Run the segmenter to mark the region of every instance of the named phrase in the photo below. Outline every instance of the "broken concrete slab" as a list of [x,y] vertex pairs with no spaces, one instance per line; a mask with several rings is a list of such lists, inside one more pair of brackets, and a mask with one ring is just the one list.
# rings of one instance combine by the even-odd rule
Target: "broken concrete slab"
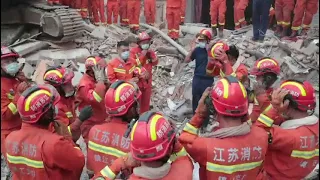
[[31,53],[39,50],[42,49],[48,48],[50,45],[44,42],[38,41],[36,42],[32,42],[26,43],[13,47],[13,48],[20,56],[24,56]]
[[44,74],[47,69],[48,66],[53,66],[53,62],[48,60],[41,60],[36,68],[36,69],[32,77],[32,80],[38,84],[44,84],[43,78]]
[[76,48],[78,49],[62,50],[43,50],[38,52],[39,54],[39,59],[56,60],[60,60],[64,62],[66,60],[74,60],[78,62],[84,63],[86,58],[89,56],[90,56],[90,52],[87,49],[83,48]]
[[98,26],[100,27],[95,27],[91,33],[89,35],[95,38],[100,39],[105,39],[105,35],[106,29],[104,27]]

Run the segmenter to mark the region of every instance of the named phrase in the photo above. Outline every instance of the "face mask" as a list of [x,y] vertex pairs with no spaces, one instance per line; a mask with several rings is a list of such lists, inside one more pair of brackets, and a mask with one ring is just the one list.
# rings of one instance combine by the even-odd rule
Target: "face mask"
[[141,48],[144,50],[150,49],[149,48],[149,44],[144,44],[140,46],[142,47]]
[[197,45],[197,47],[201,48],[205,48],[206,47],[206,43],[204,42],[199,42]]
[[12,76],[15,76],[18,72],[20,69],[20,65],[16,62],[15,62],[8,64],[5,68],[6,73],[7,73]]
[[126,51],[121,53],[121,57],[123,60],[127,60],[129,57],[129,51]]
[[73,84],[69,84],[62,86],[62,88],[65,94],[65,97],[70,97],[74,95],[75,94],[75,90],[73,86],[71,85]]

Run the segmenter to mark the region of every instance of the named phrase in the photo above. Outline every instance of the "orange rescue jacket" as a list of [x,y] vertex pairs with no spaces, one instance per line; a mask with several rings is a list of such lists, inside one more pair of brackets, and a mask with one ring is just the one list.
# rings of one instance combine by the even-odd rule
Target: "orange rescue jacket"
[[288,126],[288,123],[291,123],[295,121],[299,121],[303,122],[309,119],[318,120],[317,116],[311,116],[300,119],[297,119],[286,121],[279,126],[273,126],[277,121],[269,117],[269,113],[261,114],[257,120],[255,125],[264,129],[271,134],[272,138],[272,142],[269,146],[264,164],[264,171],[260,173],[259,177],[256,179],[265,179],[270,180],[274,179],[281,180],[287,180],[304,179],[315,167],[319,162],[318,158],[319,154],[319,122],[312,125],[308,125]]
[[230,63],[225,64],[224,66],[221,64],[216,64],[214,60],[212,60],[208,62],[206,71],[212,76],[219,76],[222,78],[228,75],[232,75],[237,77],[240,82],[244,83],[248,78],[248,71],[247,67],[243,64],[240,64],[236,70],[237,71],[233,72],[233,69]]
[[85,162],[84,156],[80,149],[75,145],[71,139],[67,139],[59,135],[38,127],[34,125],[23,123],[21,130],[10,133],[6,139],[6,148],[8,165],[13,175],[13,180],[24,180],[37,179],[41,180],[50,179],[80,179],[80,178]]
[[126,153],[130,151],[130,138],[124,138],[123,136],[127,128],[128,123],[119,118],[112,117],[102,124],[93,126],[90,130],[88,140],[89,138],[88,147],[87,164],[87,168],[92,171],[96,174],[102,169],[106,166],[110,166],[114,160],[120,157],[125,155]]
[[182,4],[182,0],[167,0],[167,8],[181,8]]
[[202,170],[206,169],[206,174],[201,176],[202,178],[211,179],[255,179],[265,158],[268,144],[268,138],[267,134],[263,129],[253,126],[252,125],[251,132],[245,135],[225,138],[221,139],[217,138],[210,138],[198,137],[197,133],[203,118],[196,112],[191,121],[187,123],[182,133],[179,138],[179,142],[184,146],[189,154],[195,161],[199,163]]
[[115,58],[109,62],[107,69],[108,78],[111,83],[116,82],[114,81],[121,80],[128,81],[133,78],[133,72],[136,66],[136,64],[133,59],[130,58],[126,61],[128,62],[124,62],[118,58]]

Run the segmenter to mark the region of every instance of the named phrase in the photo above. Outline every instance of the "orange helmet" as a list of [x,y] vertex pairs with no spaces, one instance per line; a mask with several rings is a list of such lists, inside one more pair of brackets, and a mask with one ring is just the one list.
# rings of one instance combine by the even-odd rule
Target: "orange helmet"
[[60,86],[66,84],[71,83],[72,80],[74,76],[74,72],[70,69],[68,68],[62,67],[58,66],[60,67],[55,67],[47,69],[47,70],[44,75],[44,80],[45,82],[50,84],[54,86]]
[[139,88],[132,84],[121,80],[114,82],[109,88],[106,93],[105,98],[105,104],[106,110],[108,115],[113,116],[121,116],[127,113],[127,112],[132,106],[135,102],[137,102],[141,95],[141,90],[140,92]]
[[247,93],[245,88],[242,84],[236,77],[229,75],[224,78],[220,79],[214,86],[210,94],[211,95],[212,103],[216,111],[220,114],[228,116],[232,116],[237,117],[242,116],[248,113],[248,104]]
[[107,64],[105,60],[98,56],[90,56],[86,59],[85,64],[86,70],[91,69],[93,66],[98,65],[99,65],[104,68],[107,67]]
[[275,59],[268,57],[263,57],[256,61],[250,73],[251,75],[255,75],[258,76],[263,75],[270,72],[275,74],[278,75],[280,74],[280,68],[279,64]]
[[222,48],[223,48],[224,51],[228,51],[229,50],[229,46],[225,43],[221,41],[219,41],[213,45],[210,51],[212,53],[209,53],[209,55],[210,57],[215,58],[215,53],[217,49]]
[[139,33],[138,36],[138,42],[149,40],[151,40],[151,38],[148,34],[148,33],[144,31],[144,32]]
[[147,71],[144,67],[135,67],[134,71],[133,72],[134,76],[137,77],[138,77],[143,74]]
[[134,158],[140,161],[151,161],[160,159],[167,155],[170,149],[170,145],[172,144],[176,134],[174,129],[169,121],[164,118],[161,114],[153,111],[148,111],[143,113],[138,120],[134,125],[131,132],[131,152]]
[[199,39],[204,39],[211,40],[212,38],[211,32],[210,31],[206,29],[202,29],[200,32],[200,34],[198,38]]
[[49,110],[56,107],[54,106],[59,102],[60,98],[60,96],[56,89],[52,86],[48,84],[44,84],[46,85],[37,85],[30,87],[22,93],[17,102],[17,108],[20,115],[22,119],[25,123],[36,123],[41,117],[44,114]]
[[2,46],[1,49],[1,59],[4,59],[9,57],[18,58],[19,58],[19,54],[15,51],[14,50],[14,49],[4,46]]
[[286,80],[288,81],[284,81],[280,86],[281,90],[282,89],[288,90],[292,98],[289,98],[290,102],[290,104],[299,109],[300,110],[305,111],[310,110],[314,110],[316,106],[316,98],[315,91],[312,85],[307,81],[301,82],[293,80]]

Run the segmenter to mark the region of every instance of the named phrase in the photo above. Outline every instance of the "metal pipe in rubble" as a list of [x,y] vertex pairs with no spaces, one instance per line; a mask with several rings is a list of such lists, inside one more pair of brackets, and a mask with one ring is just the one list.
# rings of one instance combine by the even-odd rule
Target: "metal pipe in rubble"
[[178,50],[182,55],[187,56],[188,52],[181,46],[173,40],[166,34],[160,30],[154,27],[147,24],[141,23],[140,22],[140,26],[150,29],[157,33],[161,36],[173,46],[178,49]]

